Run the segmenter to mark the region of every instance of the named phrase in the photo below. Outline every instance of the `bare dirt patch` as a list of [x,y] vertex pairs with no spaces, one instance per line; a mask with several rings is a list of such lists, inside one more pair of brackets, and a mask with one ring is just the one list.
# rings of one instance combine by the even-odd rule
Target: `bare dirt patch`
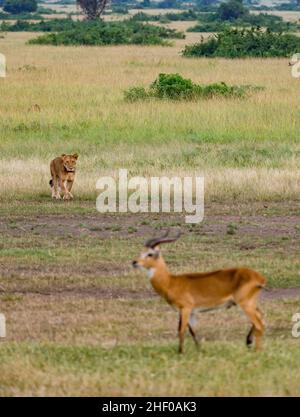
[[[92,288],[88,287],[89,288],[52,288],[41,290],[35,289],[10,291],[7,293],[0,288],[0,296],[32,296],[37,295],[41,297],[47,297],[51,296],[62,297],[64,300],[66,297],[77,298],[89,298],[105,300],[120,299],[134,300],[143,299],[143,300],[158,297],[152,288],[134,290],[123,288],[118,288],[96,287]],[[284,288],[268,289],[268,291],[262,291],[261,298],[266,300],[299,299],[300,303],[300,287],[296,287],[292,288]]]
[[[6,217],[0,218],[0,233],[15,237],[26,234],[32,234],[36,236],[59,237],[67,238],[89,236],[101,239],[109,239],[116,236],[120,238],[150,236],[154,233],[159,233],[155,230],[168,227],[181,228],[193,233],[193,229],[185,223],[184,215],[170,214],[126,214],[122,215],[98,214],[72,215],[49,215]],[[267,213],[250,215],[238,214],[231,215],[227,213],[215,214],[207,210],[203,222],[194,229],[194,233],[221,235],[228,233],[228,225],[236,224],[235,234],[240,235],[271,236],[300,237],[300,216],[285,214],[280,215]]]

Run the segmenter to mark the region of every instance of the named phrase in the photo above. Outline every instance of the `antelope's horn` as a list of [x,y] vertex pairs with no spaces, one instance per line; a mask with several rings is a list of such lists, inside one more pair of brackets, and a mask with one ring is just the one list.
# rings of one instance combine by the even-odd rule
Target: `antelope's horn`
[[145,242],[145,246],[152,249],[156,246],[160,244],[166,243],[170,243],[175,241],[180,237],[181,233],[180,230],[176,235],[174,238],[168,237],[169,233],[169,228],[166,233],[161,237],[157,238],[152,238],[148,240]]

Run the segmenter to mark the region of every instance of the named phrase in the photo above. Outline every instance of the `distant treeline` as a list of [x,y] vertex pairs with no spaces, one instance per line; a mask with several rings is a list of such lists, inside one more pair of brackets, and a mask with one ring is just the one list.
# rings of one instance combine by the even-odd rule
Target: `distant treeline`
[[152,15],[144,12],[139,12],[132,16],[131,20],[138,21],[155,21],[159,22],[172,21],[191,21],[195,20],[199,17],[199,13],[191,9],[177,13],[168,13],[156,15]]
[[250,29],[227,29],[213,36],[206,40],[203,39],[199,42],[192,45],[187,45],[183,51],[183,56],[190,57],[217,57],[234,58],[257,57],[289,57],[300,50],[300,37],[292,34],[274,33],[269,30],[262,30],[255,27]]
[[109,45],[136,44],[145,45],[165,45],[169,44],[170,39],[179,38],[184,38],[184,34],[173,29],[165,28],[137,22],[124,21],[120,22],[88,21],[73,21],[70,19],[53,19],[55,20],[43,21],[36,23],[32,23],[20,21],[11,26],[8,30],[37,31],[52,32],[40,36],[29,41],[28,44],[59,45],[92,45],[96,46]]

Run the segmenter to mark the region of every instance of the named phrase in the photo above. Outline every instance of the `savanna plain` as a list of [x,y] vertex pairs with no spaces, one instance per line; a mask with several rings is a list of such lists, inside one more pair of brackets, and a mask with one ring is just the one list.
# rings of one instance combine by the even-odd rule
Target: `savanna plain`
[[[7,77],[0,80],[0,312],[5,314],[7,322],[7,338],[0,342],[0,396],[88,395],[299,395],[300,339],[292,336],[293,315],[300,312],[300,220],[300,103],[299,98],[300,80],[292,77],[287,59],[185,59],[179,54],[185,44],[197,40],[202,34],[189,33],[185,40],[177,40],[172,46],[60,47],[27,45],[26,41],[37,34],[8,32],[0,41],[0,50],[7,58]],[[270,291],[263,294],[260,305],[265,317],[266,331],[262,351],[257,353],[246,348],[245,339],[249,325],[240,310],[233,309],[200,315],[197,331],[202,340],[201,348],[197,352],[188,337],[185,355],[177,355],[177,313],[156,296],[143,273],[132,271],[131,262],[141,251],[145,239],[166,229],[182,229],[183,235],[177,243],[164,248],[164,255],[173,272],[203,271],[235,266],[246,266],[259,271],[267,278]],[[202,223],[195,225],[184,224],[184,214],[101,214],[96,211],[96,180],[103,175],[117,176],[118,168],[128,168],[130,175],[154,176],[205,175],[205,215]],[[265,87],[242,99],[216,99],[182,102],[152,100],[130,103],[124,101],[123,91],[135,85],[148,86],[160,73],[178,73],[200,84],[223,81],[230,84],[248,84]],[[79,154],[73,201],[51,201],[49,163],[56,155],[75,152]]]

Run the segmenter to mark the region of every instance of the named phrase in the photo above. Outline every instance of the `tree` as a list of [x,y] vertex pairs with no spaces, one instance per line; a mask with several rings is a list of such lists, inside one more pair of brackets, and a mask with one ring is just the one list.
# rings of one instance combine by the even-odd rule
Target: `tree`
[[3,9],[5,12],[13,14],[18,14],[26,12],[35,12],[37,9],[37,1],[35,0],[4,0]]
[[234,20],[249,14],[249,10],[243,5],[243,1],[241,0],[230,0],[226,3],[221,3],[218,9],[217,13],[219,17],[222,21]]
[[162,1],[158,3],[157,2],[157,7],[160,8],[174,8],[178,7],[178,1],[176,0],[164,0]]
[[217,1],[218,0],[196,0],[196,5],[200,8],[208,8],[212,6],[216,5]]
[[148,8],[152,5],[151,4],[150,0],[143,0],[141,4],[142,7],[144,8]]
[[103,13],[108,2],[108,0],[76,0],[77,3],[80,7],[88,20],[92,20],[99,19],[100,17]]

